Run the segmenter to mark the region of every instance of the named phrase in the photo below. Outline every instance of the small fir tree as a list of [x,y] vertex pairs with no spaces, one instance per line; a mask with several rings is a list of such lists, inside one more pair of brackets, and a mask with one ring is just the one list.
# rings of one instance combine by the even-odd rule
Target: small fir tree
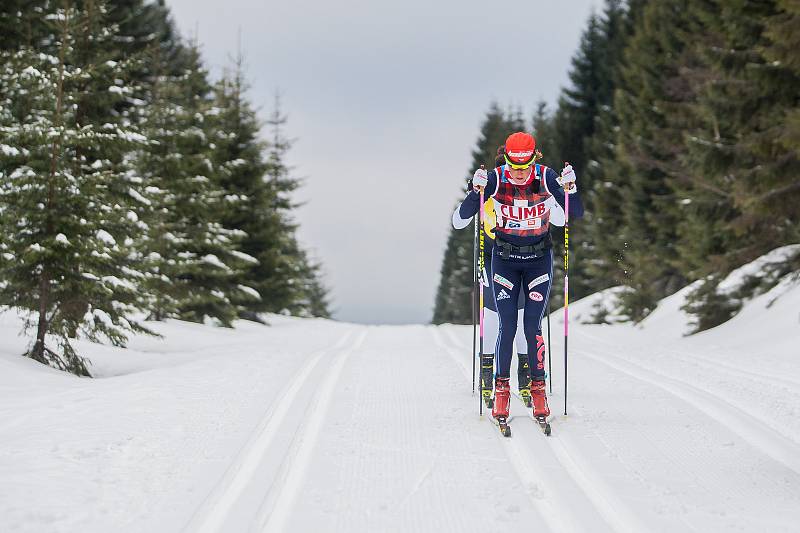
[[[0,55],[2,110],[3,156],[0,162],[0,225],[5,238],[0,276],[7,283],[1,288],[0,300],[29,314],[25,329],[36,325],[36,337],[26,355],[41,362],[80,375],[89,375],[86,360],[76,353],[69,339],[83,336],[93,340],[108,339],[113,345],[124,345],[129,333],[147,331],[134,317],[141,306],[136,284],[141,277],[131,246],[142,228],[130,206],[138,201],[140,183],[126,155],[145,140],[125,114],[112,112],[117,105],[134,97],[138,89],[126,83],[131,62],[107,54],[118,33],[115,27],[104,24],[105,7],[99,2],[85,10],[55,9],[45,17],[55,23],[54,39],[47,48],[32,49],[25,47]],[[95,109],[107,109],[101,121]]]
[[239,271],[249,259],[238,251],[238,243],[246,235],[241,231],[225,227],[223,223],[225,192],[219,182],[218,169],[213,162],[215,146],[213,141],[217,134],[219,109],[213,106],[207,75],[201,64],[199,51],[195,45],[189,51],[189,67],[177,78],[168,76],[155,85],[149,113],[145,123],[153,141],[139,158],[141,171],[148,183],[152,219],[144,253],[150,262],[151,275],[148,281],[151,291],[156,293],[151,310],[154,318],[176,315],[183,319],[198,322],[211,321],[229,328],[237,315],[234,300],[241,291],[236,282]]

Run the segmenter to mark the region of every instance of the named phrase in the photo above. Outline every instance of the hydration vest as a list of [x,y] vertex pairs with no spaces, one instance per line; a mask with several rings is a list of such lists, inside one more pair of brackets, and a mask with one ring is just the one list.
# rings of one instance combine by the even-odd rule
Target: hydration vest
[[497,184],[497,191],[493,196],[497,225],[495,231],[502,234],[526,237],[536,237],[547,234],[549,230],[549,207],[545,205],[545,201],[551,196],[544,184],[545,174],[547,167],[536,163],[534,169],[535,177],[526,186],[518,186],[511,183],[507,174],[505,166],[497,167],[495,171],[498,177]]

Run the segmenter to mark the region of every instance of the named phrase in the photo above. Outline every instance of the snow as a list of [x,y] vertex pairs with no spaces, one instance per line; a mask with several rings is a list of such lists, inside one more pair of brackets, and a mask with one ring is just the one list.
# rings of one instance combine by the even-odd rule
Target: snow
[[230,270],[228,266],[223,263],[216,255],[212,254],[207,254],[200,259],[200,261],[205,263],[227,271]]
[[259,292],[251,287],[239,284],[237,288],[244,293],[254,298],[254,299],[261,300],[261,296]]
[[130,282],[126,280],[122,280],[114,276],[105,276],[101,278],[104,284],[133,291],[134,291],[138,288]]
[[730,293],[735,291],[750,277],[758,275],[762,275],[774,265],[785,262],[791,258],[800,255],[800,244],[794,244],[778,248],[762,256],[756,260],[737,269],[732,272],[719,284],[718,289],[719,293]]
[[260,262],[256,258],[250,255],[240,251],[236,250],[231,250],[233,251],[228,252],[233,256],[245,262],[252,264],[257,264]]
[[142,196],[139,192],[132,188],[128,188],[128,194],[133,198],[142,204],[149,206],[151,205],[151,202],[146,198]]
[[[505,440],[478,410],[478,397],[472,393],[471,326],[369,326],[267,315],[268,325],[238,320],[233,329],[174,321],[146,323],[164,337],[134,336],[127,350],[76,340],[78,350],[91,358],[95,379],[79,379],[18,356],[30,341],[17,335],[23,322],[13,311],[0,315],[0,531],[38,532],[305,531],[460,531],[619,531],[796,532],[800,509],[800,274],[789,274],[768,291],[747,301],[732,321],[685,338],[689,318],[680,309],[689,287],[664,300],[641,325],[581,323],[602,304],[612,311],[616,288],[570,304],[568,415],[564,415],[563,310],[552,311],[552,437],[545,438],[512,397],[513,437]],[[516,361],[512,367],[512,385],[516,391]]]
[[0,151],[4,155],[8,157],[14,157],[20,155],[21,152],[15,147],[8,145],[0,143]]
[[33,66],[29,66],[22,70],[21,75],[23,75],[26,77],[42,77],[42,76],[41,72],[34,67]]
[[105,230],[101,229],[96,232],[96,237],[109,246],[112,247],[116,246],[116,241],[112,235]]

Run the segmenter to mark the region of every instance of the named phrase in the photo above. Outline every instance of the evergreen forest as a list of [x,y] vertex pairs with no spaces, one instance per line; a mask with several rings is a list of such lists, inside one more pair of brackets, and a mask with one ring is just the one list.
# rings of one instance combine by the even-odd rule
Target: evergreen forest
[[265,313],[328,317],[330,313],[320,267],[297,242],[292,192],[302,184],[285,161],[292,144],[285,135],[286,119],[277,100],[269,119],[261,123],[249,98],[241,53],[218,80],[211,78],[196,44],[180,38],[163,0],[4,0],[0,9],[0,305],[19,310],[27,317],[25,328],[31,341],[27,356],[58,369],[89,377],[89,361],[76,352],[74,340],[82,338],[124,346],[132,333],[151,333],[146,321],[173,318],[228,327],[238,318],[262,321]]
[[[660,299],[693,283],[685,310],[693,316],[695,332],[726,322],[739,309],[742,299],[759,288],[758,279],[746,285],[741,294],[728,294],[716,288],[727,273],[779,246],[800,242],[800,3],[796,0],[605,0],[601,11],[590,16],[569,70],[569,82],[554,108],[535,102],[532,117],[492,104],[486,114],[466,175],[483,164],[492,169],[497,149],[511,132],[525,129],[534,133],[545,164],[559,171],[567,161],[574,167],[587,214],[570,225],[570,296],[572,300],[613,286],[621,286],[621,313],[631,321],[640,321],[652,311]],[[473,225],[461,231],[450,230],[434,310],[433,323],[470,323],[472,319]],[[556,250],[564,250],[561,228],[552,229]],[[796,259],[779,266],[786,272],[800,269]],[[562,305],[563,295],[554,289],[551,308]],[[563,278],[563,262],[556,259],[556,279]]]

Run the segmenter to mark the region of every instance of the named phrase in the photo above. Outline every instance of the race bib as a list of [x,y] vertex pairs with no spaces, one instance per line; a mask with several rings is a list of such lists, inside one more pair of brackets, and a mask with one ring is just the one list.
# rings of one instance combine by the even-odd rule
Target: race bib
[[[543,201],[533,206],[517,205],[508,205],[495,202],[495,209],[498,219],[504,220],[504,226],[509,229],[524,230],[535,230],[542,228],[542,217],[549,211],[549,207]],[[517,199],[514,204],[521,203]]]

